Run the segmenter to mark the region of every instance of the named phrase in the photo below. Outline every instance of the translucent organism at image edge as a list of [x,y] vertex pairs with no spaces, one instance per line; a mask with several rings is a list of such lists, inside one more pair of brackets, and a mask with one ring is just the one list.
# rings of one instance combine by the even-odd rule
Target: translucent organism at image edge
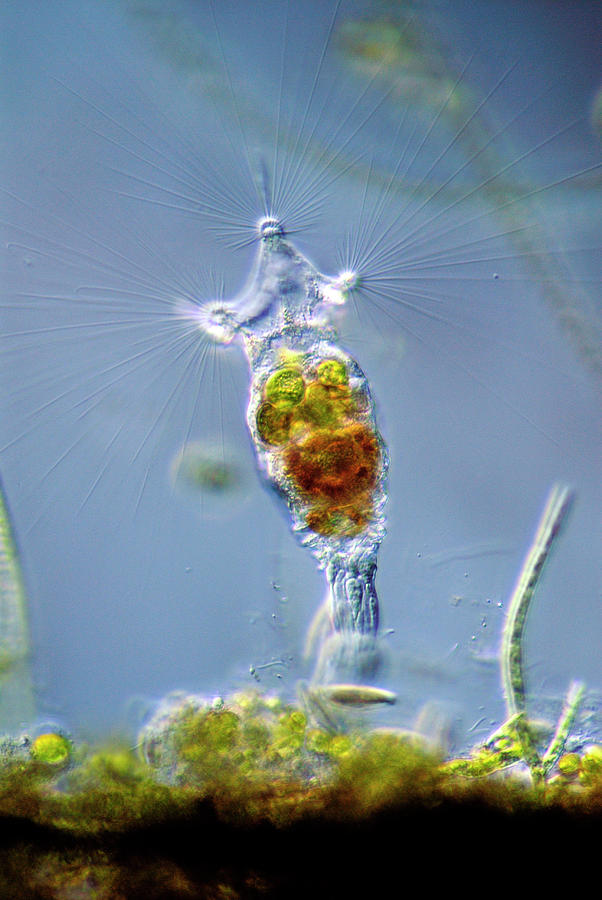
[[[336,333],[329,319],[329,307],[344,303],[360,278],[351,271],[334,278],[324,276],[288,242],[282,222],[269,216],[258,223],[259,248],[250,280],[239,296],[230,301],[211,301],[184,314],[195,317],[206,334],[221,344],[240,341],[249,360],[251,380],[247,419],[261,473],[287,503],[294,533],[303,545],[309,548],[326,574],[328,590],[324,606],[317,614],[313,629],[320,633],[320,646],[313,682],[327,683],[347,677],[365,679],[375,675],[379,667],[379,652],[376,640],[379,620],[379,604],[375,584],[378,548],[385,535],[387,451],[376,424],[374,405],[367,379],[356,361],[336,344]],[[389,692],[383,692],[383,702],[391,702]],[[378,690],[372,697],[378,702]]]
[[9,731],[34,718],[36,705],[31,667],[32,650],[29,629],[27,602],[17,547],[14,537],[10,513],[5,500],[3,486],[0,479],[0,733],[5,730]]

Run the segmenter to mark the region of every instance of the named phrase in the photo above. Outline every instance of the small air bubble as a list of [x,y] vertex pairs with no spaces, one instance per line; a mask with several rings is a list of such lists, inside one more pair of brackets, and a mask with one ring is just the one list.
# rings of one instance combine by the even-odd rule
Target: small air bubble
[[493,273],[493,280],[499,280],[500,276],[499,273]]

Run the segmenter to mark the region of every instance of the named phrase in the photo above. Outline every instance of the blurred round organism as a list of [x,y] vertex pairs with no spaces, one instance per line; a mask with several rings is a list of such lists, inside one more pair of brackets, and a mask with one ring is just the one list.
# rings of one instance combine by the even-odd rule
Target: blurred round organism
[[214,517],[228,514],[241,505],[247,494],[246,488],[247,480],[244,474],[242,461],[233,450],[214,444],[195,442],[188,442],[178,451],[170,466],[171,481],[180,494],[200,501],[202,514]]

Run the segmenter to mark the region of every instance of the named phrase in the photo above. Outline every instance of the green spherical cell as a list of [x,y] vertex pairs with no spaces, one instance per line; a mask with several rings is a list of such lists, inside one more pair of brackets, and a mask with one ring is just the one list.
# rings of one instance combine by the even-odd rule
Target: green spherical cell
[[282,758],[291,757],[303,747],[305,739],[305,733],[307,722],[306,715],[300,710],[294,710],[285,713],[280,716],[276,727],[274,731],[274,738],[273,749],[276,755]]
[[579,779],[581,783],[587,786],[602,785],[602,745],[591,745],[586,748],[581,760],[581,769],[579,775]]
[[262,440],[266,443],[272,445],[280,445],[284,443],[289,439],[290,433],[290,428],[292,416],[290,411],[276,406],[268,402],[264,402],[259,408],[256,415],[256,423],[259,434]]
[[558,767],[563,775],[570,775],[577,774],[581,766],[581,757],[576,753],[568,753],[561,757],[558,762]]
[[268,379],[265,386],[265,396],[267,401],[278,407],[285,408],[291,408],[300,402],[304,396],[305,386],[301,371],[295,367],[286,366],[276,370]]
[[63,765],[69,760],[71,753],[71,745],[67,738],[60,734],[56,733],[46,733],[40,735],[34,740],[30,751],[33,759],[46,764],[56,766]]
[[340,758],[346,756],[351,753],[353,746],[352,742],[349,736],[344,734],[337,734],[332,736],[328,749],[328,754],[335,758]]
[[336,359],[328,359],[319,364],[317,370],[318,379],[320,383],[326,386],[339,386],[348,384],[348,377],[346,367],[342,362]]

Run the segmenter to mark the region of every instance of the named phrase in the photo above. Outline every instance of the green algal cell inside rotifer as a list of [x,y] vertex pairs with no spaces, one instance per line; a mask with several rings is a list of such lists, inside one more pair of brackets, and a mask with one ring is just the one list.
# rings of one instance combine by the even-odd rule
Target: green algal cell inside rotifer
[[340,360],[332,359],[327,359],[319,364],[317,370],[318,379],[320,383],[326,386],[334,386],[345,385],[349,382],[345,365]]
[[302,374],[298,368],[287,366],[276,370],[268,379],[265,386],[265,397],[267,401],[280,408],[291,408],[302,400],[305,390],[305,386]]
[[263,391],[263,402],[257,411],[256,420],[258,432],[263,442],[273,446],[281,446],[293,438],[306,434],[307,429],[334,427],[353,414],[356,408],[348,385],[347,367],[338,359],[326,359],[319,363],[312,380],[306,382],[299,367],[289,365],[278,368],[266,381]]
[[265,443],[276,446],[284,443],[289,439],[291,420],[292,418],[291,413],[288,409],[279,407],[269,402],[264,402],[260,406],[256,416],[256,421],[258,432],[261,438]]
[[312,382],[307,388],[304,400],[299,412],[301,419],[312,426],[320,428],[333,426],[339,423],[348,412],[348,396],[344,388],[329,388],[318,382]]

